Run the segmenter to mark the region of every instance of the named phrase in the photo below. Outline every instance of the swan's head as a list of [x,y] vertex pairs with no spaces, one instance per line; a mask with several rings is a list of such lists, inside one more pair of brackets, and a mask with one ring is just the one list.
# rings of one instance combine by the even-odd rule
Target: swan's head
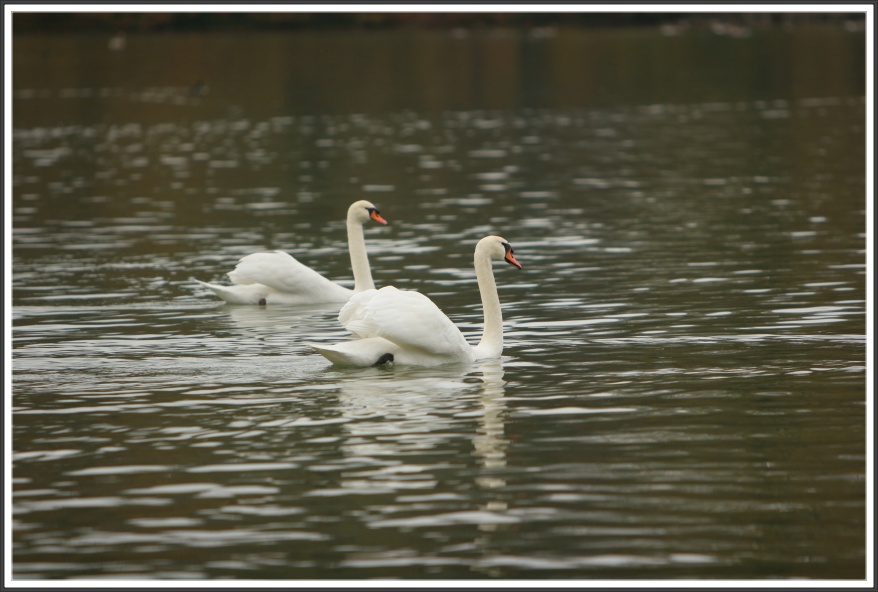
[[377,207],[367,200],[361,200],[352,204],[348,211],[348,220],[358,222],[362,225],[371,219],[381,224],[387,224],[387,221],[381,216]]
[[501,237],[492,235],[481,239],[477,245],[476,252],[486,252],[491,260],[503,260],[519,269],[523,267],[514,257],[514,250],[507,240]]

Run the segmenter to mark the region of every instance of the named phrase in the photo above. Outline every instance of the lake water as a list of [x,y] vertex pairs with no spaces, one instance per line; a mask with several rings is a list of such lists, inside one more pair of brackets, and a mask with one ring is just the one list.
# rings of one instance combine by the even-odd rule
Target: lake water
[[[100,35],[18,37],[13,42],[11,391],[5,398],[12,425],[12,565],[14,579],[182,579],[641,580],[862,579],[866,577],[866,296],[865,41],[863,31],[803,27],[730,36],[698,31],[669,37],[656,30],[301,33],[130,36],[118,52]],[[524,269],[495,265],[506,329],[504,357],[467,367],[346,369],[332,366],[304,343],[348,339],[332,307],[229,306],[190,280],[223,281],[241,255],[281,248],[333,279],[351,283],[343,214],[352,200],[376,202],[389,226],[368,225],[366,236],[375,282],[427,293],[474,342],[480,333],[481,309],[471,264],[474,244],[493,232],[509,239]]]

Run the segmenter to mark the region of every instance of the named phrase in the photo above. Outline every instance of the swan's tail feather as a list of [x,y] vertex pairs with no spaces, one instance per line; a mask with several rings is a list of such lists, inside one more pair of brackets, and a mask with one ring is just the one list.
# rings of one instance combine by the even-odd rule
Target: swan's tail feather
[[344,365],[355,365],[345,353],[337,350],[332,346],[323,345],[311,343],[305,344],[310,347],[320,354],[333,364]]
[[233,304],[265,304],[268,291],[266,287],[258,284],[223,286],[209,283],[194,279],[199,285],[211,291],[216,295],[228,303]]
[[394,353],[397,348],[387,341],[380,338],[371,338],[331,344],[322,344],[310,343],[306,344],[334,364],[345,366],[351,366],[366,367],[379,365],[394,360]]

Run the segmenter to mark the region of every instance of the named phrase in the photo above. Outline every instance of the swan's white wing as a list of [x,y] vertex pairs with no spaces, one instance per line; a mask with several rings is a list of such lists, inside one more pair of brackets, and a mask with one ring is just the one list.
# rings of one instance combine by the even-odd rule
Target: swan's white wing
[[354,295],[342,309],[338,319],[349,331],[362,338],[381,337],[404,349],[415,350],[436,356],[457,358],[470,356],[472,349],[456,326],[429,298],[417,292],[399,290],[391,285],[377,290],[368,290]]
[[339,322],[356,336],[363,339],[376,336],[379,329],[366,319],[368,305],[378,292],[378,289],[370,289],[357,293],[355,293],[341,309],[338,316]]
[[352,291],[327,279],[312,269],[302,264],[290,255],[281,251],[252,253],[241,259],[234,270],[227,275],[237,284],[261,284],[283,293],[301,295],[304,300],[345,301],[350,295]]

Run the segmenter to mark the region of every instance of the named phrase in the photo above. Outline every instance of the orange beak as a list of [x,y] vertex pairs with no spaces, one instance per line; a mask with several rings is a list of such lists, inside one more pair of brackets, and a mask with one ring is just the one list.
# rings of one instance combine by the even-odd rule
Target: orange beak
[[379,214],[377,210],[373,209],[370,214],[371,219],[381,224],[387,224],[387,221]]
[[517,261],[510,250],[509,252],[508,250],[505,256],[505,260],[510,264],[514,266],[519,269],[521,269],[522,265]]

